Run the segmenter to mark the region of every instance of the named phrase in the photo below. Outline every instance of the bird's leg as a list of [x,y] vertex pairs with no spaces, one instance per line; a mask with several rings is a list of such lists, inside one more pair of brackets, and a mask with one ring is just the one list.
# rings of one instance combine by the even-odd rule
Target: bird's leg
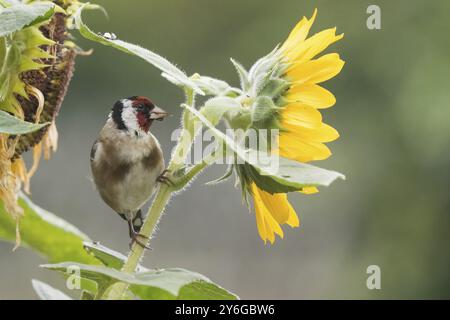
[[149,250],[153,250],[149,246],[143,243],[139,240],[137,239],[142,238],[148,240],[149,238],[135,231],[133,224],[132,219],[128,220],[127,219],[129,230],[129,235],[131,239],[130,245],[130,249],[132,247],[134,243],[136,243],[142,247]]
[[170,178],[165,175],[168,173],[170,173],[170,170],[165,169],[157,178],[156,181],[167,185],[174,186],[175,184]]

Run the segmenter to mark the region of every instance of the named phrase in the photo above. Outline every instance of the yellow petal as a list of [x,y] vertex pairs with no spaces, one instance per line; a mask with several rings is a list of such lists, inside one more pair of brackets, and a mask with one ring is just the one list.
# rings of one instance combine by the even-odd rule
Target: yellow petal
[[280,224],[287,224],[292,227],[296,227],[299,225],[299,221],[295,211],[288,201],[286,194],[271,194],[260,189],[253,182],[251,189],[254,200],[254,202],[258,232],[261,238],[266,242],[267,240],[273,244],[275,240],[275,235],[277,235],[281,238],[285,237],[282,228],[281,230]]
[[279,227],[279,225],[269,220],[269,218],[271,215],[261,198],[260,191],[254,183],[251,186],[252,194],[253,194],[256,217],[258,232],[261,238],[266,244],[267,239],[272,243],[275,241],[274,228]]
[[287,199],[286,194],[280,194],[282,193],[275,194],[271,194],[260,189],[258,191],[261,198],[265,206],[268,210],[271,215],[279,224],[284,224],[288,219],[290,213],[293,209]]
[[295,211],[292,211],[289,217],[289,218],[286,223],[287,224],[291,227],[293,228],[298,227],[300,226],[300,222],[298,217]]
[[339,134],[336,129],[324,123],[317,127],[313,128],[307,128],[302,126],[290,124],[292,123],[283,123],[283,128],[289,132],[297,136],[299,140],[305,141],[324,142],[330,142],[335,140],[339,138]]
[[267,239],[267,234],[266,230],[264,217],[265,211],[266,210],[264,205],[257,191],[257,188],[255,184],[252,184],[251,187],[254,200],[255,213],[258,232],[261,238],[265,243]]
[[266,223],[266,228],[267,232],[268,240],[273,244],[275,240],[275,234],[277,234],[281,239],[285,236],[280,226],[277,222],[273,217],[272,215],[268,214],[266,214],[264,218]]
[[291,87],[288,92],[286,97],[289,102],[298,102],[306,104],[318,109],[327,108],[332,106],[336,103],[336,99],[332,93],[318,85],[314,84],[299,84]]
[[290,103],[282,110],[281,117],[281,122],[282,126],[289,125],[297,126],[301,126],[309,128],[316,128],[321,126],[322,122],[322,116],[320,112],[316,109],[308,105],[300,103]]
[[304,188],[300,191],[298,192],[300,192],[307,195],[318,193],[320,191],[315,187],[306,187]]
[[310,141],[303,141],[294,134],[288,132],[280,134],[279,141],[279,150],[280,156],[284,157],[301,162],[307,162],[312,161],[323,160],[327,158],[331,155],[331,152],[327,146],[322,143],[318,142]]
[[295,49],[288,52],[285,55],[288,61],[293,62],[300,63],[305,62],[313,58],[324,50],[329,46],[335,42],[343,38],[343,34],[335,36],[336,28],[330,28],[322,31],[309,38],[303,42],[298,45]]
[[287,39],[284,43],[280,49],[283,51],[288,52],[295,48],[298,44],[305,40],[314,21],[316,17],[317,13],[317,9],[316,8],[312,16],[309,20],[304,16],[301,21],[296,25],[289,35]]
[[311,84],[320,83],[330,79],[337,75],[342,69],[344,65],[344,61],[340,59],[339,55],[335,53],[331,53],[323,56],[315,60],[308,61],[304,63],[297,64],[291,69],[287,73],[288,78],[293,82],[300,84],[306,83]]

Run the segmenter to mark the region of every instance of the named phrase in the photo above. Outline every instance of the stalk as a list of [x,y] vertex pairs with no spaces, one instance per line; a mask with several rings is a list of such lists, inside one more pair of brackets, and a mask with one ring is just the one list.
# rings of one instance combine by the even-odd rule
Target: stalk
[[[173,193],[167,185],[160,186],[160,188],[150,209],[141,229],[141,234],[149,238],[150,239],[161,216],[165,207]],[[144,248],[136,243],[134,243],[131,249],[131,251],[121,271],[130,273],[134,272],[139,262],[143,258]],[[103,298],[109,300],[120,300],[128,288],[128,283],[119,282],[111,287],[104,295]]]

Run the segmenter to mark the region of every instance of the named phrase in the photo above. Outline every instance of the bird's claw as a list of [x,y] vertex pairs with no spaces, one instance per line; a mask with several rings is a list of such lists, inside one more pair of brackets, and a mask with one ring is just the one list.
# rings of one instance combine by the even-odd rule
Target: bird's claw
[[158,177],[156,180],[156,181],[170,186],[173,187],[175,186],[175,184],[172,179],[172,178],[167,176],[166,174],[171,172],[170,171],[170,170],[165,169]]
[[152,248],[139,240],[138,239],[139,237],[145,239],[147,242],[149,239],[150,238],[139,233],[133,233],[131,236],[130,248],[131,250],[134,244],[135,243],[139,245],[143,248],[145,249],[152,250]]

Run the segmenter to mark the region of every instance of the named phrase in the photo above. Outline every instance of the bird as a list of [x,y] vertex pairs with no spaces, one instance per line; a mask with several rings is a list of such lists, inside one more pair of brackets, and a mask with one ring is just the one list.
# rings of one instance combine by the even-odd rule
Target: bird
[[135,242],[144,247],[148,248],[140,239],[147,238],[139,233],[143,223],[142,206],[151,198],[157,187],[158,182],[166,183],[167,179],[163,153],[159,142],[150,130],[155,121],[161,121],[170,114],[155,105],[149,98],[142,96],[134,96],[118,100],[113,106],[104,125],[92,147],[90,154],[90,163],[94,184],[103,201],[122,218],[127,221],[129,233],[131,239],[130,248]]

